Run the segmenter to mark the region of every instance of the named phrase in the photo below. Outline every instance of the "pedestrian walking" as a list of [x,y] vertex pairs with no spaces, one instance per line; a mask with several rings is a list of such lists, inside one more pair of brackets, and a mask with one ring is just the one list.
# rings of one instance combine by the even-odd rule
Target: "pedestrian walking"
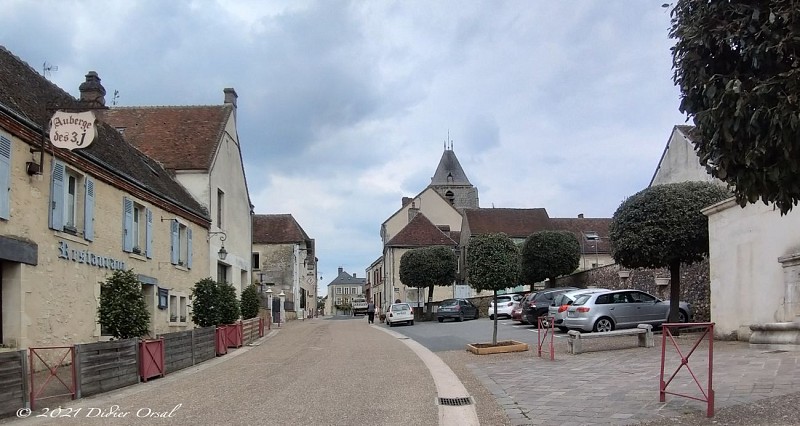
[[374,302],[369,302],[367,307],[368,319],[368,323],[370,324],[374,323],[375,307],[375,306]]

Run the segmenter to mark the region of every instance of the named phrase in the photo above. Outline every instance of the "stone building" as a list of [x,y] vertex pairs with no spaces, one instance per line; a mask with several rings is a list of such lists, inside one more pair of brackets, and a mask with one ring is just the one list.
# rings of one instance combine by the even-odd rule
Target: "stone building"
[[[0,339],[4,347],[24,348],[32,346],[65,345],[104,339],[96,317],[101,285],[115,270],[133,270],[143,284],[143,292],[150,316],[150,335],[193,328],[189,296],[194,283],[209,275],[209,249],[207,240],[211,219],[206,208],[199,202],[157,162],[130,145],[115,128],[99,120],[70,114],[104,109],[104,90],[96,73],[90,71],[80,89],[81,99],[76,99],[38,74],[34,69],[0,46]],[[66,115],[63,121],[54,120],[48,131],[48,123],[57,109]],[[86,142],[65,148],[53,144],[65,140],[78,141]],[[60,125],[71,123],[80,127],[65,130]]]
[[325,312],[326,315],[345,315],[351,312],[340,307],[347,305],[356,297],[365,297],[364,291],[366,280],[365,278],[358,278],[355,273],[351,274],[346,271],[341,267],[339,267],[337,277],[330,281],[327,286],[328,290],[326,301]]

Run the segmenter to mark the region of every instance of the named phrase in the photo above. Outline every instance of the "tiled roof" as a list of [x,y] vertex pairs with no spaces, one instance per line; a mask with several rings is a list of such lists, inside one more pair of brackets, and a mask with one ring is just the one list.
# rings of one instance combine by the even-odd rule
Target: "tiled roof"
[[549,216],[544,208],[523,209],[503,208],[481,208],[477,209],[464,209],[464,219],[467,223],[471,234],[476,235],[502,232],[513,238],[525,238],[534,232],[549,229]]
[[253,216],[252,236],[254,244],[277,244],[307,242],[311,240],[310,238],[294,218],[291,214],[257,214]]
[[366,282],[366,278],[358,278],[353,276],[347,272],[340,268],[337,277],[328,284],[328,286],[335,285],[359,285],[363,286]]
[[456,246],[457,244],[453,238],[447,236],[422,213],[417,213],[411,221],[394,236],[391,240],[385,244],[389,247],[419,247],[440,245],[447,246]]
[[441,158],[434,175],[431,180],[431,185],[464,185],[471,186],[471,185],[453,150],[449,149],[446,149]]
[[[551,218],[550,221],[551,230],[560,230],[572,232],[580,243],[584,253],[595,253],[595,242],[597,242],[597,253],[610,253],[609,229],[612,219],[608,218]],[[599,240],[589,240],[584,235],[594,233],[599,237]]]
[[169,170],[209,170],[223,134],[225,125],[233,110],[231,103],[217,106],[162,106],[140,107],[114,107],[102,113],[102,119],[118,129],[123,129],[125,139],[146,154],[159,161]]
[[[89,147],[72,151],[76,155],[82,157],[163,200],[210,221],[207,210],[196,200],[158,163],[127,143],[115,129],[98,120],[97,125],[97,138]],[[39,129],[48,122],[54,107],[65,108],[75,108],[80,106],[79,102],[66,92],[45,79],[26,63],[0,45],[0,108],[7,110]]]

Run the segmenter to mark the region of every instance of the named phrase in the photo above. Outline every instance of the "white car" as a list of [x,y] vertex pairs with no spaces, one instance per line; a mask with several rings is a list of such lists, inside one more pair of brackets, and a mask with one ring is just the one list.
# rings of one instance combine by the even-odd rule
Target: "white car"
[[408,303],[395,303],[390,305],[385,318],[386,323],[391,327],[398,323],[405,323],[410,325],[414,325],[414,316],[410,306]]
[[494,300],[490,300],[489,311],[488,309],[490,319],[494,319],[495,315],[499,318],[504,317],[511,318],[514,307],[519,306],[519,303],[523,296],[516,294],[497,295],[497,307],[494,306]]

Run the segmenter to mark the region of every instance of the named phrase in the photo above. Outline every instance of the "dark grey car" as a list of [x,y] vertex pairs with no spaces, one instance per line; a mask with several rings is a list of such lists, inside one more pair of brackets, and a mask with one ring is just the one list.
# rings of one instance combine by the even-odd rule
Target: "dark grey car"
[[436,315],[437,320],[441,323],[446,319],[453,319],[457,321],[462,321],[465,319],[477,319],[479,316],[479,309],[467,299],[447,299],[442,301],[439,305]]
[[522,316],[526,322],[537,327],[538,323],[538,318],[547,314],[549,307],[552,303],[555,297],[567,291],[576,290],[574,287],[562,287],[558,288],[554,288],[541,290],[528,297],[522,307]]

